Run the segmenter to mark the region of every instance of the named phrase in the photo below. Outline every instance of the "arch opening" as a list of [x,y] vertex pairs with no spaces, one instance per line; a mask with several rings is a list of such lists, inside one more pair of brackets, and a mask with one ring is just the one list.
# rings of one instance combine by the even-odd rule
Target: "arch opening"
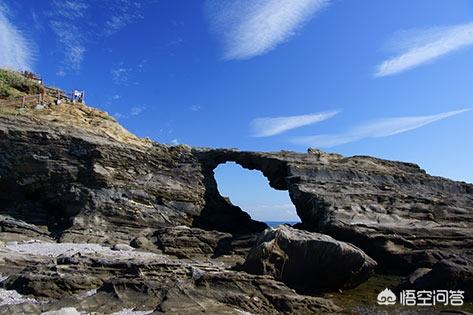
[[214,170],[214,177],[217,184],[217,188],[221,196],[229,199],[232,204],[237,206],[250,215],[253,220],[263,222],[272,227],[286,223],[291,224],[295,224],[301,221],[297,214],[296,209],[290,198],[287,190],[276,190],[270,186],[267,178],[259,170],[249,170],[234,162],[227,162],[218,165]]

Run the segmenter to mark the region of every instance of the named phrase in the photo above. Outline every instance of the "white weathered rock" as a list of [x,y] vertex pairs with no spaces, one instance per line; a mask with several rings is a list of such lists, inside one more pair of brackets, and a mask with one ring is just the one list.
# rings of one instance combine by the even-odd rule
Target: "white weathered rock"
[[14,305],[24,303],[38,303],[37,300],[23,296],[16,291],[14,290],[10,290],[0,289],[0,306],[9,305]]
[[115,244],[112,248],[113,250],[120,251],[131,251],[135,249],[131,246],[126,244]]
[[47,312],[41,313],[41,315],[81,315],[81,313],[77,311],[77,309],[73,307],[65,307],[67,308],[62,308],[58,310],[49,311]]

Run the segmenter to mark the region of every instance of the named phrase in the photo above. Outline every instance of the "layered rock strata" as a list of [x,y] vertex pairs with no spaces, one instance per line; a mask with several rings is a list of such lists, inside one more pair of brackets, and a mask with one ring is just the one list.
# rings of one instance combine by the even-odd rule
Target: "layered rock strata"
[[[376,262],[379,272],[393,271],[407,273],[423,267],[422,276],[408,285],[415,288],[434,287],[438,282],[463,288],[470,286],[473,245],[473,185],[428,175],[417,165],[362,156],[345,157],[312,149],[306,154],[284,151],[271,153],[165,145],[133,136],[105,114],[81,105],[61,104],[24,111],[0,111],[0,252],[0,272],[8,278],[0,281],[7,290],[13,289],[32,298],[58,299],[57,307],[69,307],[68,298],[82,304],[76,295],[96,289],[108,298],[122,300],[120,307],[137,307],[144,303],[142,309],[180,313],[177,300],[190,309],[205,309],[209,312],[229,310],[297,313],[339,309],[328,301],[299,294],[285,285],[308,291],[355,287],[370,275]],[[219,193],[214,174],[215,167],[225,162],[234,162],[247,169],[261,171],[273,189],[287,190],[301,220],[297,227],[300,231],[290,229],[283,238],[274,231],[264,231],[258,244],[255,239],[268,227],[265,223],[257,222]],[[155,255],[156,260],[144,261],[134,256],[126,260],[106,256],[103,252],[66,254],[60,256],[22,253],[12,254],[9,245],[36,239],[58,245],[67,243],[92,244]],[[294,272],[284,273],[277,259],[288,256],[297,268],[305,261],[321,262],[333,254],[347,257],[342,264],[319,265],[321,270],[304,287]],[[81,309],[112,311],[111,305],[100,299]],[[352,273],[329,281],[324,275],[333,273],[335,265]],[[268,275],[258,276],[238,271],[234,264],[243,262],[249,253],[246,265],[249,271]],[[260,251],[268,241],[277,244],[278,253]],[[196,280],[191,273],[206,268],[210,271]],[[35,308],[34,303],[26,303],[25,309],[46,311],[48,307]],[[255,299],[246,300],[241,292],[255,292]],[[248,267],[253,263],[267,266],[254,269]],[[286,247],[285,240],[294,240],[294,244]],[[209,305],[220,305],[218,309],[212,310]],[[144,293],[144,302],[136,297]]]

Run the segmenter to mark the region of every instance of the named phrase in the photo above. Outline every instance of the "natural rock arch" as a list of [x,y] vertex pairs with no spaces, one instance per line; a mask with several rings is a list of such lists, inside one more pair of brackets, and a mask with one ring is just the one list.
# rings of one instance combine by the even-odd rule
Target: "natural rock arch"
[[229,203],[227,199],[220,195],[215,178],[214,170],[220,165],[229,162],[233,162],[248,170],[258,170],[267,178],[270,186],[277,190],[288,190],[287,175],[287,162],[269,156],[265,156],[260,153],[246,152],[242,152],[234,150],[195,150],[194,153],[201,163],[204,177],[205,194],[204,198],[205,204],[200,216],[193,221],[194,226],[206,229],[211,229],[238,234],[260,232],[268,226],[264,223],[253,220],[250,216],[239,207]]
[[226,162],[217,166],[214,170],[214,176],[218,186],[219,193],[223,196],[231,203],[238,206],[250,215],[253,220],[264,222],[271,226],[275,223],[279,222],[294,223],[300,222],[300,218],[296,214],[295,207],[290,198],[287,190],[276,190],[269,185],[266,177],[258,170],[249,170],[234,162]]

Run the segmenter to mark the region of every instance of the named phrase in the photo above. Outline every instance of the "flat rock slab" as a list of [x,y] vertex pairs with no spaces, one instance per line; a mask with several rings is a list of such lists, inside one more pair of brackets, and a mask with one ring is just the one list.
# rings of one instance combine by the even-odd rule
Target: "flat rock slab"
[[358,248],[348,243],[338,241],[329,236],[296,229],[283,225],[275,229],[268,229],[263,232],[254,248],[249,253],[243,266],[243,270],[256,274],[268,274],[290,286],[306,291],[326,291],[353,288],[368,279],[373,273],[377,263]]
[[131,250],[125,251],[118,251],[96,244],[70,244],[35,242],[29,242],[0,246],[0,283],[6,289],[0,292],[0,299],[6,303],[0,303],[0,314],[37,314],[69,307],[74,307],[80,312],[90,313],[95,312],[108,314],[126,309],[141,311],[174,314],[194,314],[203,312],[213,314],[243,314],[247,312],[254,314],[313,314],[321,312],[336,312],[342,310],[329,300],[324,298],[302,295],[271,277],[254,275],[229,269],[221,262],[209,260],[193,260],[177,259],[170,256]]

